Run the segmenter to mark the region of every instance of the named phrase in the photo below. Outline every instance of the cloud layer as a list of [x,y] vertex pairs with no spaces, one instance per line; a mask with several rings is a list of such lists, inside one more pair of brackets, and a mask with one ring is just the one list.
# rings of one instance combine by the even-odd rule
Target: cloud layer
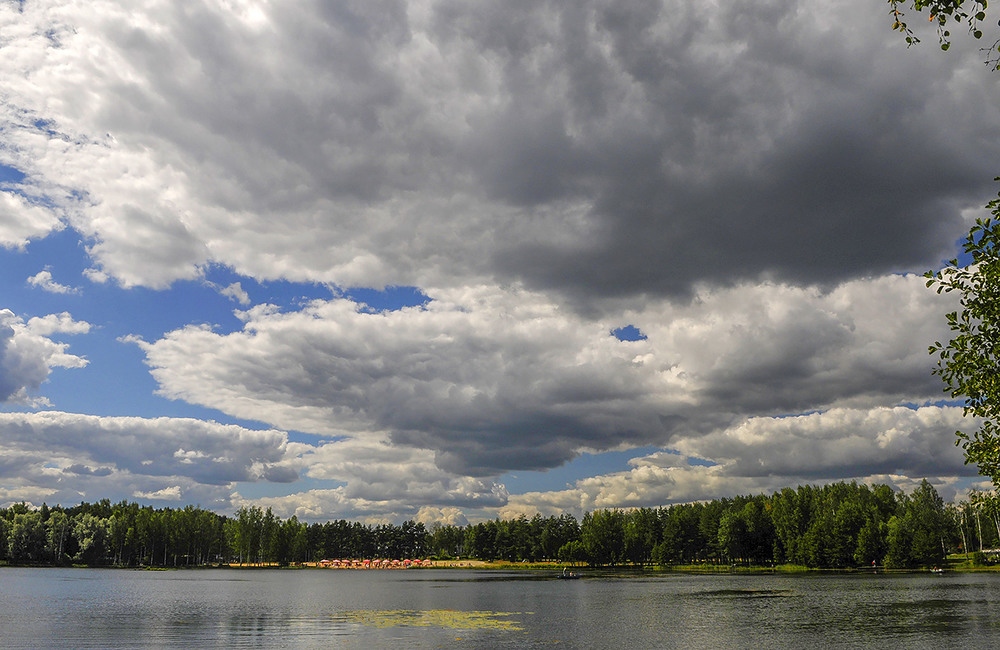
[[669,444],[678,437],[703,434],[757,415],[781,415],[842,406],[876,407],[933,400],[941,395],[937,380],[930,375],[925,343],[946,334],[942,323],[926,317],[951,301],[925,289],[917,276],[890,276],[878,280],[848,283],[829,293],[780,285],[758,285],[700,292],[694,302],[681,306],[660,303],[622,315],[648,335],[644,341],[624,342],[610,335],[616,321],[584,318],[536,293],[482,287],[434,294],[426,306],[372,314],[346,298],[313,302],[300,311],[283,313],[264,305],[244,313],[244,330],[222,335],[202,326],[177,330],[154,342],[139,342],[164,395],[281,427],[315,434],[389,437],[395,443],[434,451],[440,468],[468,475],[494,475],[510,469],[551,469],[582,451]]
[[287,482],[297,479],[295,469],[278,464],[285,459],[286,435],[277,431],[254,431],[240,427],[190,419],[162,418],[101,417],[51,411],[36,413],[0,413],[1,453],[0,481],[19,484],[28,499],[39,502],[47,497],[52,502],[74,503],[83,499],[147,497],[163,499],[175,495],[191,502],[228,506],[229,491],[234,482],[264,480]]
[[[582,479],[566,489],[550,492],[512,495],[500,512],[505,516],[586,512],[598,508],[613,508],[701,500],[741,494],[769,493],[791,486],[849,480],[885,483],[909,491],[923,477],[931,480],[948,500],[956,496],[956,477],[975,477],[976,469],[965,465],[962,452],[953,443],[955,429],[969,426],[959,407],[926,407],[915,409],[899,407],[866,410],[841,408],[789,418],[752,418],[702,437],[677,440],[674,445],[686,455],[658,453],[630,460],[630,470]],[[707,466],[699,459],[712,458],[718,463]]]
[[[197,306],[159,330],[118,325],[141,350],[163,397],[264,425],[262,431],[198,420],[87,416],[53,411],[0,414],[0,443],[10,452],[0,484],[0,502],[105,492],[143,499],[237,505],[250,499],[305,518],[419,516],[431,522],[507,513],[659,503],[841,478],[891,477],[897,484],[932,473],[943,485],[969,473],[950,441],[960,412],[932,405],[943,397],[925,349],[948,335],[941,317],[955,301],[926,290],[917,273],[953,255],[954,242],[980,212],[1000,163],[1000,88],[984,75],[980,51],[957,41],[946,56],[931,46],[907,50],[881,7],[866,0],[692,2],[380,0],[308,1],[281,6],[261,0],[144,0],[140,2],[29,0],[0,6],[0,254],[32,254],[34,242],[62,229],[84,241],[88,267],[78,279],[41,263],[23,275],[41,302],[88,298],[84,278],[121,292],[205,281],[244,323],[236,332],[217,327]],[[58,337],[91,330],[68,312],[35,318],[0,310],[0,399],[16,410],[47,405],[42,388],[52,368],[85,366]],[[641,448],[629,470],[588,477],[554,493],[509,494],[501,475],[557,468],[582,453]],[[346,288],[415,287],[429,299],[419,307],[380,311],[354,302]],[[254,290],[270,280],[327,286],[331,297],[283,307],[253,301]],[[623,342],[611,334],[630,324],[645,338]],[[108,301],[107,319],[135,318]],[[205,279],[218,268],[228,277],[217,284]]]
[[[96,271],[122,283],[162,287],[215,261],[254,277],[330,282],[343,286],[444,286],[504,278],[583,299],[627,294],[684,295],[698,282],[724,283],[768,277],[782,281],[827,283],[934,263],[946,255],[964,221],[961,210],[980,205],[999,156],[998,88],[969,73],[979,52],[905,51],[880,8],[855,0],[814,6],[788,0],[691,6],[678,0],[627,4],[595,0],[573,3],[421,2],[261,3],[68,3],[40,0],[0,8],[5,40],[3,123],[10,143],[0,161],[26,175],[5,201],[46,205],[89,238]],[[3,237],[14,244],[54,226],[35,219]],[[37,208],[13,207],[18,214],[37,214]]]

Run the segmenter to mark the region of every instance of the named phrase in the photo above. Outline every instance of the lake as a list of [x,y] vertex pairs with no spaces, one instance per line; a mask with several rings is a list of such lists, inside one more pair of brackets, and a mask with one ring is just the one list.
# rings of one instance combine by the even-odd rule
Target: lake
[[587,574],[580,580],[556,580],[556,572],[431,569],[393,571],[363,570],[225,570],[155,571],[0,568],[0,646],[7,648],[117,648],[234,647],[315,648],[327,647],[490,648],[752,648],[1000,648],[1000,574],[789,575]]

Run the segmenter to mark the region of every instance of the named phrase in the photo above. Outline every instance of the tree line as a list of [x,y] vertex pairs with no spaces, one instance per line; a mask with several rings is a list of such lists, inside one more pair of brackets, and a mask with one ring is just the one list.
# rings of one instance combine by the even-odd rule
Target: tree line
[[870,486],[854,482],[784,489],[771,495],[743,496],[656,508],[606,509],[586,513],[580,521],[570,514],[499,519],[461,526],[433,524],[429,530],[420,522],[371,525],[343,520],[306,524],[293,517],[283,521],[269,510],[245,506],[229,517],[196,507],[157,509],[135,503],[102,501],[65,508],[57,506],[34,509],[22,503],[0,510],[0,561],[16,564],[147,566],[190,566],[224,563],[281,565],[337,558],[401,559],[431,557],[529,562],[552,560],[598,566],[695,564],[700,563],[753,565],[794,564],[817,568],[849,568],[871,566],[910,568],[940,564],[950,552],[976,553],[976,561],[983,561],[983,551],[1000,546],[1000,500],[995,493],[973,492],[966,502],[947,505],[926,479],[909,494],[882,485]]
[[973,492],[969,501],[947,505],[926,479],[911,494],[897,491],[886,485],[868,486],[854,482],[784,489],[769,496],[745,496],[657,508],[599,510],[585,514],[578,527],[572,517],[495,520],[459,528],[443,527],[432,528],[430,546],[434,553],[528,562],[545,558],[602,566],[705,563],[755,565],[792,564],[815,568],[855,568],[875,565],[901,569],[941,564],[951,552],[977,553],[976,561],[985,561],[982,552],[1000,546],[1000,500],[993,494]]
[[307,525],[294,517],[283,520],[273,514],[270,508],[242,507],[231,518],[194,506],[158,509],[124,501],[114,504],[104,499],[96,503],[85,503],[69,508],[43,506],[34,510],[22,502],[0,510],[0,560],[13,564],[49,565],[84,564],[99,566],[152,566],[171,567],[229,563],[248,565],[285,565],[335,557],[402,559],[425,556],[428,533],[421,522],[407,521],[400,525],[369,525],[341,520]]

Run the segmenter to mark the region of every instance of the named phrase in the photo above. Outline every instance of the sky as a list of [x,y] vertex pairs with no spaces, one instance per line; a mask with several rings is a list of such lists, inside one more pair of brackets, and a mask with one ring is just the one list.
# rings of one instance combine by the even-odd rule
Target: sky
[[462,524],[485,519],[677,503],[851,480],[910,490],[925,477],[949,500],[982,483],[954,443],[956,429],[973,427],[933,374],[928,344],[949,338],[944,316],[957,299],[925,288],[922,274],[956,255],[964,235],[995,193],[1000,164],[1000,80],[959,27],[951,50],[942,53],[929,26],[915,48],[892,30],[887,4],[870,0],[580,1],[346,0],[282,3],[264,0],[0,1],[0,504],[130,500],[165,508],[195,504],[224,514],[249,504],[301,519]]

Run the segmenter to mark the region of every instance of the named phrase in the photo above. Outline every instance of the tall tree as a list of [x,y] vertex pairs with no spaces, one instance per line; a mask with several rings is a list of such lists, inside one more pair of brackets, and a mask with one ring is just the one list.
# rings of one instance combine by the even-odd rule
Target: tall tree
[[22,513],[18,513],[14,515],[9,534],[9,557],[16,563],[38,562],[43,560],[46,537],[46,531],[39,511],[28,511]]
[[588,554],[589,560],[592,564],[601,565],[618,565],[624,560],[624,528],[625,518],[623,513],[618,510],[598,510],[591,513],[586,513],[581,524],[581,540]]
[[66,541],[71,529],[71,523],[69,517],[60,510],[51,513],[46,522],[46,547],[50,556],[56,564],[62,564],[64,557],[64,553]]
[[89,513],[76,516],[73,533],[80,547],[75,559],[88,564],[102,564],[106,561],[108,540],[108,519],[98,517]]

